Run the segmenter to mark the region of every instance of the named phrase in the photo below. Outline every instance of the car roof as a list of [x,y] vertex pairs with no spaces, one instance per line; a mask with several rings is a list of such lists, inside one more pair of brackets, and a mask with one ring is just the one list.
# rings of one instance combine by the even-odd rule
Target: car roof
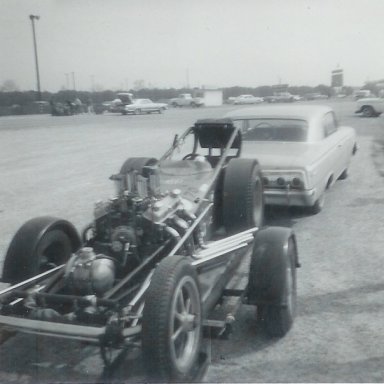
[[294,118],[309,120],[321,116],[328,112],[332,111],[332,108],[324,105],[301,104],[295,105],[290,104],[288,105],[270,105],[253,107],[241,108],[234,110],[230,112],[225,115],[226,118],[239,119],[258,117]]

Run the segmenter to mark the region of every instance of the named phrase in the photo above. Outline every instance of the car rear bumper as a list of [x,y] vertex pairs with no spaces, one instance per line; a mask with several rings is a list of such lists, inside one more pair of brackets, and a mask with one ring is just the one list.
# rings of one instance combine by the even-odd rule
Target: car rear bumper
[[273,205],[296,206],[311,206],[315,203],[316,199],[316,191],[315,189],[299,191],[286,189],[264,189],[264,195],[265,203],[268,205]]

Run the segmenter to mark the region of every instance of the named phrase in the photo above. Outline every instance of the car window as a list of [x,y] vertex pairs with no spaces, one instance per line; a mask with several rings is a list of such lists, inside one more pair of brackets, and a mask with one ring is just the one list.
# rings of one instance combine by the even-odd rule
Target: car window
[[323,120],[324,137],[327,137],[337,131],[337,120],[335,115],[333,112],[329,112],[324,115]]
[[243,136],[243,140],[248,141],[278,141],[299,142],[303,142],[307,140],[308,132],[308,125],[305,120],[293,119],[249,119],[245,120],[236,120],[234,124],[242,129]]

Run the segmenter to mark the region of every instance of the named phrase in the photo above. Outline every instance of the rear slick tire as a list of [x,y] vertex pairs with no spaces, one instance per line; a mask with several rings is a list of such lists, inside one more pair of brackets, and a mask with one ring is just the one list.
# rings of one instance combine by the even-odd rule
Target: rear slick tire
[[47,216],[30,219],[16,233],[12,240],[5,256],[2,280],[11,283],[18,283],[64,263],[68,261],[72,253],[79,249],[81,242],[80,237],[72,224],[65,220]]
[[120,169],[120,174],[125,174],[131,171],[136,171],[143,176],[147,176],[146,171],[144,167],[147,166],[151,166],[156,164],[158,159],[146,157],[131,157],[133,158],[128,158],[123,164]]
[[228,233],[234,233],[254,227],[262,228],[264,218],[264,205],[262,179],[260,166],[256,160],[235,158],[230,161],[225,171],[223,189],[223,223],[225,228]]

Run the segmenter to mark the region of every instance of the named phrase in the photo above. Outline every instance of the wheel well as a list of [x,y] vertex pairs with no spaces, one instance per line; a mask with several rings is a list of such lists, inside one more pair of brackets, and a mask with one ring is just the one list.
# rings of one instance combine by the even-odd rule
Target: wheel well
[[328,188],[332,185],[334,178],[333,173],[328,179],[326,186],[326,189],[330,189]]

